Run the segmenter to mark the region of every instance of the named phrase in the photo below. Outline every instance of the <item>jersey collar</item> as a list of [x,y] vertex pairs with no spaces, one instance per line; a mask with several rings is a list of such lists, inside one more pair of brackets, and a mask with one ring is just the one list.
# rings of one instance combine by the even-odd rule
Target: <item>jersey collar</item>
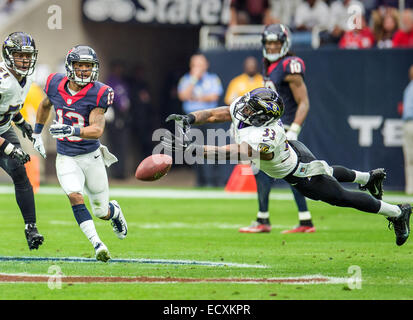
[[90,83],[85,86],[78,92],[74,95],[73,96],[68,93],[65,89],[65,84],[69,81],[67,77],[65,76],[61,81],[58,86],[58,91],[61,96],[68,105],[70,105],[85,97],[90,88],[93,87],[93,83]]

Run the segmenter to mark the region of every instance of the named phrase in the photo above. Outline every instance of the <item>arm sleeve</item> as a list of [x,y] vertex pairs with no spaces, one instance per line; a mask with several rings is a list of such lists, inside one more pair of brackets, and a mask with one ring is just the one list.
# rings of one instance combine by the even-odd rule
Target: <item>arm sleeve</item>
[[44,89],[44,91],[49,97],[50,84],[52,81],[52,80],[56,74],[57,73],[52,73],[54,74],[50,74],[47,79]]
[[292,74],[300,74],[304,77],[305,71],[305,65],[304,61],[300,58],[296,57],[291,58],[283,61],[283,68],[285,75]]
[[105,109],[105,111],[111,106],[112,106],[114,98],[114,90],[109,86],[103,86],[99,91],[97,96],[97,100],[96,105],[97,107]]

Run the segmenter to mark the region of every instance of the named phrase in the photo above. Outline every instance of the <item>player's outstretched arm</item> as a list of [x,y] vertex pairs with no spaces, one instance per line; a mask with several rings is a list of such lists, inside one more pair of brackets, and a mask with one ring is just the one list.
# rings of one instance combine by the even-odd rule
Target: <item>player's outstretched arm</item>
[[195,124],[214,123],[227,122],[232,120],[231,117],[230,110],[229,106],[221,106],[223,107],[219,107],[211,109],[202,110],[190,113],[191,114],[195,117],[194,125]]
[[265,154],[267,153],[260,153],[254,150],[249,144],[243,142],[240,144],[233,144],[217,147],[219,146],[204,145],[204,158],[210,159],[221,160],[228,160],[249,161],[253,159],[258,157],[262,160],[271,160],[273,157],[273,153]]

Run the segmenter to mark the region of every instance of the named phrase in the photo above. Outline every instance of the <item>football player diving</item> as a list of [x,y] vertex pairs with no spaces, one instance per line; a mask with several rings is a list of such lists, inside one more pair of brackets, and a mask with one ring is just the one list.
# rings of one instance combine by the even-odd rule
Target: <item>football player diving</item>
[[[318,160],[304,144],[296,140],[288,140],[280,118],[284,112],[284,104],[280,95],[275,91],[269,88],[258,88],[238,98],[229,106],[195,112],[184,115],[173,114],[167,117],[166,121],[174,120],[183,133],[188,132],[189,127],[193,124],[198,124],[231,121],[236,129],[234,138],[236,143],[220,147],[209,145],[197,145],[189,140],[187,134],[182,134],[178,137],[172,134],[161,137],[161,143],[168,152],[177,151],[189,152],[195,155],[200,154],[205,158],[218,160],[229,159],[250,160],[271,178],[283,179],[298,190],[304,196],[314,200],[320,200],[335,206],[354,208],[364,212],[375,213],[385,216],[394,229],[396,237],[396,244],[399,246],[405,243],[409,236],[410,230],[409,221],[412,210],[410,204],[393,205],[380,200],[383,192],[382,185],[383,179],[372,179],[372,172],[361,172],[336,165],[332,167],[322,160]],[[340,182],[351,182],[364,185],[371,194],[348,190],[342,187]]]
[[15,189],[15,196],[25,224],[25,235],[30,250],[34,249],[38,249],[45,239],[38,231],[36,224],[36,213],[34,195],[32,186],[28,178],[24,164],[30,160],[30,156],[23,151],[18,138],[12,126],[12,121],[22,132],[23,136],[33,141],[32,135],[33,131],[31,125],[25,120],[20,112],[22,108],[27,95],[33,80],[32,75],[34,71],[37,58],[37,51],[34,39],[28,34],[24,32],[12,32],[4,41],[2,47],[2,54],[3,62],[0,63],[0,166],[12,178]]

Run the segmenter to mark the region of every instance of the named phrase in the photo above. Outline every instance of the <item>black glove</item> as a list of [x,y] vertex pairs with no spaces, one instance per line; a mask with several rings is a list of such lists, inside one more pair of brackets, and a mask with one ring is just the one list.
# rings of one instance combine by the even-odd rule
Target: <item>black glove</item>
[[12,151],[11,151],[9,155],[11,158],[16,160],[22,164],[24,164],[30,161],[30,155],[26,153],[21,149],[15,146],[14,147]]
[[28,122],[24,121],[21,123],[16,125],[22,132],[24,138],[27,136],[28,139],[33,142],[33,136],[32,138],[33,131],[32,127]]
[[199,145],[197,145],[191,141],[176,137],[174,134],[170,133],[170,135],[164,136],[161,137],[160,140],[166,151],[170,152],[179,151],[196,153],[194,152],[198,149],[202,149],[203,152],[203,146]]
[[171,114],[166,118],[165,122],[170,122],[168,121],[174,120],[178,126],[182,128],[183,132],[183,133],[187,133],[191,126],[195,121],[195,116],[192,114],[185,115],[175,114]]

